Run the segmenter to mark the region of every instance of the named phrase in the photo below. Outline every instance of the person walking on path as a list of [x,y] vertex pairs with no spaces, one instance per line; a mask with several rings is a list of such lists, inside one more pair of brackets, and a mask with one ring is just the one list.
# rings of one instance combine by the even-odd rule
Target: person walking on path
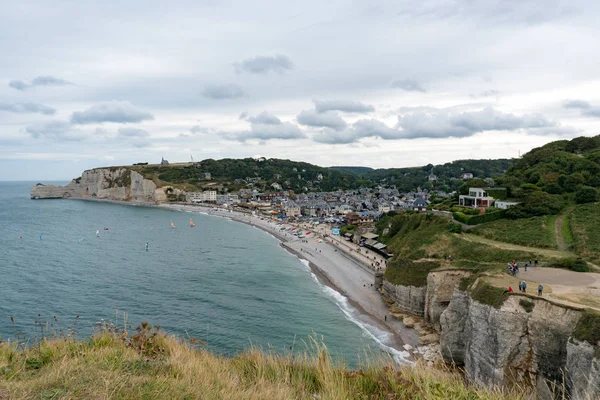
[[543,285],[540,283],[538,287],[538,296],[542,296],[543,292]]
[[527,272],[528,264],[529,263],[525,262],[524,267],[524,271]]
[[526,293],[527,285],[525,281],[523,281],[522,284],[522,292],[525,293]]
[[537,267],[538,266],[538,262],[537,257],[534,262],[535,267]]

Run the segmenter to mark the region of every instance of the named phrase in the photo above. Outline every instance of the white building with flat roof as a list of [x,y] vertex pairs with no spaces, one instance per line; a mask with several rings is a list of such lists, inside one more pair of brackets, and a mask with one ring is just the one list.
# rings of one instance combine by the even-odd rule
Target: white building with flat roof
[[212,190],[207,191],[199,192],[186,192],[186,198],[187,202],[196,203],[211,202],[213,203],[217,201],[217,192]]

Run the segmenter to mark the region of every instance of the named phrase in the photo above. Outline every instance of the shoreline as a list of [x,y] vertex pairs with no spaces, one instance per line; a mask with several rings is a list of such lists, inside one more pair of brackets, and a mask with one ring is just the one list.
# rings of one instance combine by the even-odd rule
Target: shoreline
[[[348,318],[358,325],[376,342],[389,353],[399,362],[410,363],[418,356],[419,341],[417,333],[392,316],[380,293],[371,285],[374,281],[374,274],[356,259],[335,248],[332,244],[322,240],[318,242],[312,234],[301,240],[278,229],[282,226],[291,227],[289,224],[277,225],[266,219],[242,213],[213,207],[183,204],[159,204],[147,202],[134,202],[106,199],[84,198],[70,198],[74,200],[94,201],[131,206],[155,207],[175,211],[198,213],[227,219],[254,227],[274,237],[285,251],[301,260],[305,260],[310,270],[321,284],[332,289],[344,297],[359,314],[358,321]],[[379,333],[384,332],[388,338],[384,342],[365,326],[369,326]],[[405,345],[410,345],[414,350],[410,352],[406,350]],[[347,314],[338,301],[333,299],[343,312]]]

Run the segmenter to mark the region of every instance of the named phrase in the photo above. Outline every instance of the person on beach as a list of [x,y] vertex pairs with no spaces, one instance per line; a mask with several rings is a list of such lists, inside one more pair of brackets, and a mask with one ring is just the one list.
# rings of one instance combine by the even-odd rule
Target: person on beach
[[538,296],[542,296],[543,289],[543,285],[540,283],[538,287]]

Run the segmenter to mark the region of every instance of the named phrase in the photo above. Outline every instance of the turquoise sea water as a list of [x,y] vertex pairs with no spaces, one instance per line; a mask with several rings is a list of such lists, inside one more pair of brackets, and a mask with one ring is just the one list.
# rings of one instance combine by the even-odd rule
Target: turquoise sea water
[[[160,325],[169,333],[200,338],[216,353],[233,355],[254,344],[282,351],[295,343],[297,348],[314,332],[321,335],[333,356],[354,365],[358,354],[367,348],[378,349],[372,337],[352,321],[353,310],[342,296],[318,283],[306,265],[280,247],[276,239],[258,229],[222,218],[162,209],[73,200],[29,200],[29,191],[33,183],[0,182],[0,338],[15,337],[15,330],[9,318],[14,317],[17,331],[25,331],[30,338],[36,335],[34,322],[38,319],[52,323],[55,315],[62,328],[73,324],[78,314],[77,329],[81,338],[89,335],[98,320],[115,320],[115,312],[128,312],[128,322],[135,327],[142,321]],[[196,228],[189,228],[189,218],[194,217]],[[176,229],[170,230],[170,221],[174,222]]]

